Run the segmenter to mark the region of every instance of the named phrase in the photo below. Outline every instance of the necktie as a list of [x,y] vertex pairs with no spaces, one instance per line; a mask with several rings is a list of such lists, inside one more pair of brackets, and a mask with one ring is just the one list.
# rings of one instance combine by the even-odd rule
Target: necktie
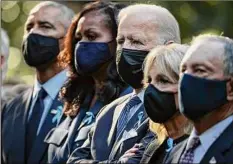
[[139,104],[140,102],[141,104],[141,101],[138,96],[134,95],[125,106],[122,110],[122,111],[118,120],[117,127],[117,135],[115,136],[119,137],[118,136],[124,128],[126,125],[127,124],[130,111],[131,108]]
[[200,139],[198,137],[194,137],[194,139],[193,137],[190,143],[181,157],[180,162],[178,163],[185,164],[192,164],[194,159],[194,151],[200,144]]
[[40,121],[41,118],[44,110],[44,105],[43,101],[44,99],[47,95],[46,91],[45,91],[42,87],[40,91],[39,91],[37,99],[33,108],[32,111],[30,119],[28,123],[27,130],[27,156],[29,157],[31,149],[32,149],[34,141],[35,141],[36,137],[36,135]]

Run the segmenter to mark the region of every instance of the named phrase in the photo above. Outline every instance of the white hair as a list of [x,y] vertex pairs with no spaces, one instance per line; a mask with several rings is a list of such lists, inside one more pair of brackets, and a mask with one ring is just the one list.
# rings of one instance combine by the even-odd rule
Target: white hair
[[6,31],[1,28],[1,56],[5,57],[4,58],[4,62],[1,67],[2,76],[2,80],[4,80],[7,72],[8,65],[7,62],[8,64],[9,52],[9,38],[6,32]]
[[72,22],[72,20],[75,14],[72,9],[71,9],[64,5],[63,4],[52,1],[46,1],[42,2],[38,4],[31,10],[29,14],[30,14],[38,10],[43,7],[52,7],[60,9],[61,12],[60,13],[59,18],[61,19],[61,23],[63,24],[66,29],[67,30]]
[[181,42],[180,35],[179,25],[177,21],[173,15],[165,8],[160,6],[155,5],[141,4],[136,4],[127,7],[121,10],[118,17],[118,21],[120,21],[124,16],[129,15],[135,15],[135,13],[146,14],[150,13],[153,17],[154,15],[153,20],[151,23],[155,23],[157,26],[157,28],[155,32],[158,33],[157,43],[158,42],[161,44],[165,44],[169,41],[174,41],[175,43],[179,43]]
[[214,35],[212,34],[201,34],[193,39],[192,44],[198,43],[202,41],[214,42],[218,42],[224,46],[224,64],[224,72],[225,76],[232,76],[233,78],[233,40],[227,37]]

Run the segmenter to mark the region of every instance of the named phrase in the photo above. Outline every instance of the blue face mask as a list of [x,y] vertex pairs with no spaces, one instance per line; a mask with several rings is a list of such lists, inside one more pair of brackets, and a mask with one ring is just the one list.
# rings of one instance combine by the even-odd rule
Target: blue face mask
[[179,98],[180,112],[184,114],[187,118],[194,121],[201,118],[207,114],[210,113],[215,110],[227,103],[227,94],[226,85],[227,81],[212,80],[196,77],[186,74],[184,74],[181,80],[179,88]]
[[90,75],[90,74],[95,72],[104,64],[112,59],[113,57],[109,49],[108,43],[92,42],[80,42],[76,45],[74,54],[75,56],[74,61],[75,59],[75,67],[77,72],[82,75]]

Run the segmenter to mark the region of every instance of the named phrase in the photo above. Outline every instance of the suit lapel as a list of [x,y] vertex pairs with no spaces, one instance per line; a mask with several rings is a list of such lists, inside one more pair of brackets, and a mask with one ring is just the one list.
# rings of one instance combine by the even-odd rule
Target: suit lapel
[[168,156],[173,158],[172,161],[169,162],[174,163],[179,163],[180,158],[184,151],[188,140],[187,138],[186,140],[182,142],[180,148],[178,150],[174,151],[174,154],[171,154]]
[[232,137],[233,135],[233,121],[224,131],[217,140],[213,143],[204,156],[201,162],[202,163],[209,163],[212,158],[215,158],[218,164],[219,163],[226,163],[230,161],[224,161],[224,155],[225,151],[232,147],[233,143]]
[[121,112],[123,109],[125,105],[123,102],[129,99],[130,95],[128,96],[122,101],[117,104],[121,104],[117,106],[116,107],[114,111],[112,123],[111,130],[110,129],[108,140],[111,139],[115,138],[116,128],[116,124],[117,126],[118,119],[121,113]]
[[[89,110],[85,110],[92,113],[94,117],[92,122],[91,123],[93,122],[96,116],[99,112],[102,107],[103,107],[103,103],[97,100],[93,107]],[[81,126],[78,127],[78,131],[79,130],[87,124],[87,122],[85,120],[85,114],[83,118],[82,116],[81,124],[77,124]]]
[[27,122],[28,112],[30,108],[30,104],[32,96],[33,91],[34,90],[30,88],[23,96],[22,101],[20,107],[18,110],[18,114],[16,120],[15,119],[14,131],[15,137],[14,135],[14,140],[11,146],[12,146],[10,154],[11,154],[13,161],[13,163],[18,162],[16,163],[21,163],[19,162],[25,163],[25,140],[26,128]]
[[28,160],[28,163],[35,163],[42,160],[44,153],[45,155],[45,150],[46,150],[48,145],[44,141],[45,138],[47,134],[51,129],[57,125],[57,124],[55,121],[53,124],[52,120],[54,116],[54,115],[51,114],[51,109],[57,109],[57,107],[62,105],[63,104],[59,101],[58,100],[58,96],[57,96],[49,110],[47,115],[45,121],[42,126],[39,134],[36,138],[36,140],[32,149],[31,155],[30,156]]
[[146,116],[144,113],[145,117],[144,115],[140,121],[141,123],[139,123],[138,115],[139,113],[144,111],[144,108],[143,103],[140,107],[134,114],[129,121],[124,129],[118,137],[115,142],[114,146],[112,150],[111,157],[113,159],[115,155],[117,152],[117,151],[122,143],[127,140],[134,137],[138,136],[136,129],[141,125],[139,124],[143,123],[146,117]]

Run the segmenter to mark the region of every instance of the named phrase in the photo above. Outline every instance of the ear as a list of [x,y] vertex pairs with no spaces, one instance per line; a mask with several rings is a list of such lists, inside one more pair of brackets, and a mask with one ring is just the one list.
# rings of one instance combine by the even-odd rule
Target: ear
[[233,101],[233,78],[231,77],[229,81],[228,83],[227,81],[227,100],[229,101]]

